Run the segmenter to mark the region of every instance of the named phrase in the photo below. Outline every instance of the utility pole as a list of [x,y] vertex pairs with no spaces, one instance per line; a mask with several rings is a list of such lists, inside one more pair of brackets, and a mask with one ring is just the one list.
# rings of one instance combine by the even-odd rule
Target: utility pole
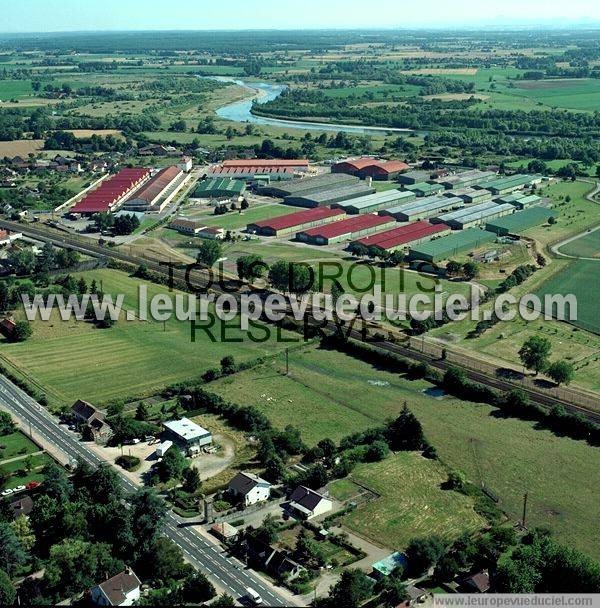
[[526,528],[527,518],[528,494],[528,492],[527,491],[524,495],[523,512],[522,526],[524,529]]

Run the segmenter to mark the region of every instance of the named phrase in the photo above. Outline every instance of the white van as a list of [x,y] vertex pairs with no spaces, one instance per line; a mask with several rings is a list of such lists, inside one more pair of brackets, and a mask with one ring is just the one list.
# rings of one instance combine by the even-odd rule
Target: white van
[[254,605],[260,605],[263,603],[263,599],[261,597],[255,590],[251,588],[247,588],[246,590],[246,594],[247,596],[251,601]]

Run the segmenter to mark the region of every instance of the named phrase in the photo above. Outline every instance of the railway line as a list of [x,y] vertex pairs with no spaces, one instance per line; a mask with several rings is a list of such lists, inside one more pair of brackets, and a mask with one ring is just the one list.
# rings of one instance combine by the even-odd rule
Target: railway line
[[[111,258],[124,263],[136,266],[145,265],[150,271],[170,278],[178,285],[207,285],[208,273],[201,268],[189,270],[163,264],[153,260],[135,256],[101,245],[92,243],[85,239],[51,229],[22,224],[0,219],[0,227],[20,232],[29,237],[61,247],[65,247],[84,254],[104,258]],[[388,340],[383,340],[375,343],[379,349],[410,359],[427,364],[442,372],[453,366],[461,367],[469,380],[480,383],[496,390],[509,391],[517,388],[523,391],[532,402],[547,410],[557,406],[562,406],[569,412],[582,415],[591,421],[600,424],[600,413],[535,389],[529,386],[485,373],[457,363],[451,363]],[[229,293],[240,294],[245,285],[230,275],[211,285],[211,291],[218,295]],[[363,340],[363,334],[353,329],[348,336],[359,340]],[[383,327],[378,329],[386,331]]]

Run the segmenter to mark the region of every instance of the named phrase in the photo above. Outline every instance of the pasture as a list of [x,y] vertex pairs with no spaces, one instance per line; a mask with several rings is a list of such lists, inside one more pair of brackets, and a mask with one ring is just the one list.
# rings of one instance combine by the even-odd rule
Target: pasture
[[560,249],[560,253],[570,256],[584,258],[600,258],[600,229],[588,233],[583,236],[564,245]]
[[[352,473],[349,479],[380,496],[342,518],[343,524],[353,532],[391,550],[403,550],[413,538],[437,535],[448,541],[456,540],[464,532],[475,532],[484,526],[486,521],[473,511],[473,499],[449,490],[444,490],[439,487],[447,481],[447,473],[439,462],[425,459],[419,453],[405,452],[394,455],[379,463],[359,465]],[[347,495],[347,480],[330,484],[333,497],[340,498]],[[337,483],[341,483],[340,494],[337,493]]]
[[521,81],[515,84],[512,90],[515,94],[532,99],[539,103],[555,108],[562,108],[575,110],[594,111],[600,110],[600,82],[595,79],[583,79],[538,80],[534,81]]
[[[251,342],[246,334],[231,326],[224,327],[218,321],[214,329],[217,341],[213,343],[207,334],[201,331],[196,333],[197,343],[192,342],[190,323],[174,320],[164,323],[121,320],[109,330],[98,330],[88,323],[75,321],[63,322],[55,311],[50,322],[37,321],[33,323],[34,335],[26,344],[2,344],[2,360],[26,378],[35,380],[47,394],[53,405],[69,405],[77,399],[84,399],[101,406],[115,399],[152,395],[171,383],[197,377],[209,368],[217,366],[224,356],[232,355],[241,361],[269,354],[283,348],[272,341],[261,345]],[[83,274],[89,284],[95,278],[105,294],[124,294],[124,309],[138,311],[137,290],[140,282],[118,271],[100,270]],[[158,294],[168,293],[168,289],[149,284],[148,291],[150,299]],[[220,331],[226,331],[227,343],[222,339]]]
[[[530,525],[550,526],[561,540],[598,557],[600,552],[588,531],[595,526],[596,508],[593,491],[599,480],[600,453],[583,442],[556,436],[549,431],[537,429],[535,423],[500,417],[494,408],[449,397],[436,398],[426,393],[432,386],[423,380],[411,381],[339,352],[309,347],[290,354],[290,375],[285,377],[285,362],[280,357],[268,364],[210,384],[208,389],[235,403],[254,405],[267,415],[278,429],[290,424],[300,429],[305,442],[310,446],[327,436],[337,442],[345,436],[380,424],[399,413],[405,402],[420,420],[428,437],[448,465],[465,473],[471,482],[484,483],[502,499],[500,505],[516,522],[521,516],[523,492],[530,491]],[[354,490],[346,481],[336,487],[340,499],[349,499]],[[376,476],[364,472],[363,484],[370,488]],[[397,482],[401,491],[404,486],[401,474]]]

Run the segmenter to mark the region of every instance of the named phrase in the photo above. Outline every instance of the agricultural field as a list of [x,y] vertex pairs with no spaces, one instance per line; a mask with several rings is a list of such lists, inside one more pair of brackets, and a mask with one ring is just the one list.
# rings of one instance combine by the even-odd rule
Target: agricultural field
[[[439,462],[428,460],[416,453],[407,452],[394,455],[379,463],[358,465],[349,478],[362,488],[366,488],[380,496],[341,519],[343,525],[353,532],[391,550],[403,550],[413,538],[437,535],[450,542],[465,532],[473,532],[482,528],[486,522],[473,511],[473,499],[452,491],[440,488],[447,480],[447,473]],[[338,497],[335,481],[330,485],[334,498],[342,497],[347,494],[346,480],[342,480],[341,492]]]
[[[217,366],[224,356],[232,355],[240,360],[246,360],[275,352],[283,347],[271,342],[262,345],[253,343],[238,329],[228,327],[226,335],[229,341],[242,338],[241,344],[221,341],[219,333],[220,324],[214,327],[219,341],[212,343],[204,332],[197,332],[197,343],[191,343],[191,324],[173,320],[163,323],[120,320],[112,329],[96,330],[89,323],[73,321],[62,322],[55,310],[50,322],[37,321],[33,323],[34,335],[26,344],[2,344],[2,361],[46,392],[51,403],[56,406],[65,406],[80,398],[102,406],[112,399],[152,395],[171,383],[197,377],[206,369]],[[93,278],[101,285],[104,293],[125,295],[124,306],[127,310],[137,310],[137,292],[140,282],[118,271],[100,270],[83,274],[89,285]],[[149,298],[166,292],[166,288],[148,285]]]
[[600,258],[600,229],[588,233],[583,236],[572,241],[560,247],[559,252],[568,256],[580,258]]
[[291,213],[290,208],[280,204],[253,205],[248,209],[242,212],[232,212],[225,215],[217,216],[210,214],[211,209],[196,209],[192,203],[180,215],[197,219],[201,219],[207,226],[217,226],[229,230],[244,230],[248,224],[285,215]]
[[[339,352],[310,348],[290,352],[290,375],[285,377],[285,361],[280,358],[263,366],[211,384],[208,389],[235,403],[254,405],[267,414],[278,429],[290,424],[301,430],[304,441],[310,446],[326,436],[338,441],[346,435],[378,425],[399,413],[405,402],[421,421],[428,437],[448,465],[465,473],[474,484],[482,482],[502,499],[500,505],[516,522],[521,514],[523,493],[529,490],[531,502],[530,524],[551,526],[561,540],[597,556],[600,552],[588,532],[595,522],[594,480],[598,478],[600,459],[598,452],[583,442],[556,436],[549,431],[537,429],[535,423],[503,418],[490,406],[467,402],[447,396],[440,398],[426,381],[411,381]],[[353,496],[354,488],[345,481],[336,486],[338,498],[347,500]],[[377,476],[359,468],[365,486],[378,483]],[[405,486],[398,482],[399,492]]]
[[43,149],[44,144],[44,140],[19,140],[15,141],[0,141],[0,158],[19,156],[26,157],[31,153],[36,153]]
[[600,82],[595,79],[561,79],[554,80],[521,81],[515,84],[512,92],[519,96],[526,97],[553,108],[559,108],[588,111],[592,112],[600,109]]

